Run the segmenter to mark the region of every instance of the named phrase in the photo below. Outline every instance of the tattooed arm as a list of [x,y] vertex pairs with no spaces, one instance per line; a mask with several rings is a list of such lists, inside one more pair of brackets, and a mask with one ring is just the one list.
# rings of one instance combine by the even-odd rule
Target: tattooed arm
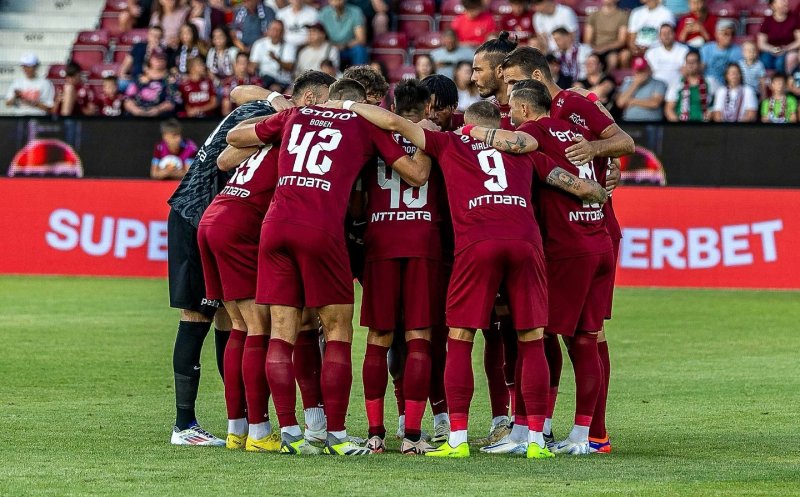
[[608,198],[608,194],[600,184],[592,180],[582,179],[568,172],[562,168],[556,167],[550,173],[546,179],[547,184],[561,189],[578,197],[587,202],[604,204]]
[[518,131],[511,131],[475,126],[470,131],[470,136],[483,142],[501,151],[517,154],[522,154],[531,152],[537,150],[538,146],[537,140],[527,133]]

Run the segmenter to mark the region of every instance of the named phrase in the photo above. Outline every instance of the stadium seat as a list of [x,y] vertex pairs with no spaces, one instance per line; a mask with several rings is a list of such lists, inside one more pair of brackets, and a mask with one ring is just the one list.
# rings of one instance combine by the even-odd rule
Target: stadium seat
[[99,64],[96,64],[91,67],[89,73],[89,80],[95,81],[98,80],[102,80],[109,72],[118,75],[120,64],[118,63],[103,63]]
[[108,32],[105,30],[100,29],[92,31],[79,31],[74,46],[100,46],[104,48],[108,47],[110,39]]
[[48,72],[46,78],[50,80],[59,80],[59,79],[63,80],[65,77],[65,64],[54,64],[49,67]]
[[739,36],[735,36],[732,41],[736,44],[741,46],[743,43],[748,42],[756,42],[756,36],[752,35],[743,35]]
[[119,13],[105,13],[101,16],[99,24],[99,28],[104,30],[108,32],[110,36],[115,36],[119,35],[121,31],[119,21]]
[[492,0],[489,5],[491,13],[497,18],[500,16],[511,13],[511,5],[509,0]]
[[404,33],[390,32],[375,36],[372,45],[372,59],[382,62],[389,71],[398,66],[405,64],[408,51],[408,36]]
[[416,74],[414,66],[408,65],[401,65],[389,70],[389,76],[390,82],[395,83],[404,79],[412,79],[416,77]]
[[576,15],[580,18],[588,18],[592,14],[598,11],[602,5],[602,0],[582,0],[576,4],[575,9]]
[[120,12],[128,9],[128,0],[107,0],[104,8],[103,13],[112,12]]
[[398,8],[398,30],[406,34],[410,39],[414,39],[422,34],[430,32],[434,29],[434,25],[435,5],[433,0],[402,0]]
[[82,67],[86,71],[94,65],[105,62],[109,40],[108,32],[104,30],[97,30],[93,31],[82,31],[78,33],[76,40],[72,48],[70,59]]
[[129,52],[130,54],[131,46],[129,45],[115,45],[111,58],[113,63],[122,63]]
[[441,14],[438,21],[438,31],[443,31],[447,29],[455,17],[463,13],[464,9],[460,0],[444,0],[441,6]]
[[415,53],[427,53],[442,46],[442,36],[440,32],[430,32],[416,38],[415,43]]
[[714,15],[721,18],[738,18],[739,12],[739,6],[732,2],[722,1],[724,2],[712,2],[708,4],[709,12]]
[[147,34],[148,30],[146,28],[142,29],[135,29],[121,34],[118,41],[118,45],[132,45],[138,43],[147,41]]
[[763,22],[763,18],[747,18],[745,26],[745,35],[753,36],[753,37],[757,36],[760,31]]

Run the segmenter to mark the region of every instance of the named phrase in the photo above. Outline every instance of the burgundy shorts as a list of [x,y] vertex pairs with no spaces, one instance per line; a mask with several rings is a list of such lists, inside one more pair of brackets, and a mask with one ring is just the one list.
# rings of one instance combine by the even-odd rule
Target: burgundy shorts
[[573,336],[576,330],[595,332],[602,329],[613,281],[614,263],[612,250],[598,254],[552,261],[547,262],[547,274],[550,305],[547,332],[568,336]]
[[490,317],[500,286],[505,289],[515,331],[546,327],[548,305],[546,273],[542,249],[534,243],[522,240],[485,240],[474,243],[456,255],[448,291],[446,316],[448,326],[471,329],[487,329],[490,325]]
[[613,254],[613,259],[614,267],[612,272],[611,281],[611,289],[609,292],[608,297],[607,308],[605,318],[606,320],[610,320],[612,317],[612,311],[616,272],[621,240],[620,238],[612,238]]
[[206,288],[206,298],[229,301],[254,298],[256,293],[257,259],[259,240],[259,230],[224,225],[219,223],[208,224],[200,223],[198,230],[198,239]]
[[277,222],[266,221],[262,225],[259,253],[256,303],[289,306],[299,308],[308,307],[313,308],[337,304],[354,304],[353,281],[343,235],[337,238],[325,231],[309,227]]
[[429,328],[442,322],[444,312],[443,308],[444,294],[443,272],[441,261],[422,258],[399,258],[371,261],[366,262],[363,275],[363,291],[361,311],[361,325],[369,328],[383,331],[394,330],[401,321],[405,329],[410,330]]

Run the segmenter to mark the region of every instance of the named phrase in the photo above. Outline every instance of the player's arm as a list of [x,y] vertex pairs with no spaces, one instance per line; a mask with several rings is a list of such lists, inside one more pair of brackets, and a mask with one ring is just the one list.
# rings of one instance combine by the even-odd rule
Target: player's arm
[[604,188],[598,183],[592,180],[578,178],[578,177],[559,167],[555,167],[548,175],[546,179],[547,184],[556,187],[574,195],[587,202],[604,204],[608,198],[608,194]]
[[238,148],[228,145],[224,151],[217,157],[217,167],[223,171],[229,171],[235,168],[259,150],[257,146],[252,147]]
[[[263,143],[256,131],[256,125],[262,122],[271,123],[275,120],[283,122],[283,115],[279,113],[265,118],[256,118],[243,121],[230,130],[226,136],[226,140],[229,145],[238,148],[246,148],[255,146],[259,146]],[[279,135],[274,137],[276,142]]]
[[566,156],[573,164],[583,164],[597,157],[619,157],[633,153],[635,145],[633,139],[614,122],[606,128],[602,133],[599,140],[593,141],[589,141],[579,135],[572,141],[576,142],[566,150]]
[[363,103],[357,103],[349,101],[330,101],[324,106],[330,106],[336,108],[343,108],[347,104],[346,110],[354,112],[381,129],[398,132],[407,139],[419,149],[425,148],[425,135],[422,127],[400,116],[380,107]]
[[462,128],[462,133],[467,134],[473,138],[480,140],[498,150],[515,154],[521,154],[533,152],[538,149],[538,141],[527,133],[519,131],[511,131],[500,129],[487,128],[480,126],[470,126],[468,125]]
[[235,87],[230,94],[230,99],[238,105],[242,105],[248,102],[258,100],[268,100],[275,110],[278,112],[294,106],[292,102],[279,93],[261,87],[257,85],[241,85]]
[[605,188],[608,193],[610,193],[619,186],[621,178],[621,163],[619,158],[615,158],[610,161],[607,172],[606,177]]
[[403,156],[391,164],[392,169],[398,172],[403,180],[411,186],[416,187],[420,187],[427,183],[432,165],[430,157],[418,148],[413,157]]

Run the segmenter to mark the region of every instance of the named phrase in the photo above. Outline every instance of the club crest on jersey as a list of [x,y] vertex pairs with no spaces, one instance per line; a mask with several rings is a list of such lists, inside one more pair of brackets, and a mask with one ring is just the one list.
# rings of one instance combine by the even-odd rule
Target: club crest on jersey
[[559,98],[556,103],[557,107],[563,107],[564,101],[564,99],[563,98]]
[[588,128],[587,127],[585,120],[582,118],[576,113],[572,113],[569,117],[569,120],[578,125],[584,128]]

